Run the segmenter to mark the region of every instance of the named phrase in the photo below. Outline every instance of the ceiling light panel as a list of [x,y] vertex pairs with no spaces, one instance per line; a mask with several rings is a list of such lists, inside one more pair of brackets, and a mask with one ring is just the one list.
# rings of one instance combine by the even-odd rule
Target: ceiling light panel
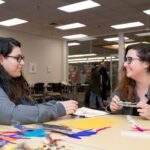
[[0,0],[0,4],[6,3],[4,2],[6,1]]
[[13,26],[25,23],[29,22],[28,21],[17,18],[12,18],[14,19],[11,19],[3,21],[0,22],[0,25],[7,26]]
[[74,59],[68,59],[68,61],[80,61],[87,60],[87,58],[78,58]]
[[144,33],[134,34],[137,36],[142,36],[140,37],[145,36],[150,36],[150,32],[146,32]]
[[81,38],[77,41],[86,41],[95,40],[96,38],[88,36],[86,37]]
[[69,45],[67,46],[73,46],[80,45],[80,43],[75,42],[71,42],[67,44]]
[[150,15],[150,9],[146,10],[143,11],[143,12],[148,15]]
[[102,60],[106,58],[104,57],[90,57],[92,58],[88,58],[88,60]]
[[123,29],[130,28],[134,27],[143,26],[144,24],[140,22],[133,22],[129,23],[121,24],[116,25],[112,25],[111,27],[117,29]]
[[87,26],[86,25],[79,23],[73,23],[71,24],[64,25],[55,27],[62,30],[64,30],[73,29],[83,27]]
[[101,6],[100,4],[95,2],[91,0],[87,0],[85,1],[84,1],[72,4],[61,7],[58,8],[58,9],[69,13],[70,12],[74,12],[82,10],[91,8]]
[[85,57],[96,56],[96,54],[92,53],[88,54],[84,54],[74,55],[69,55],[68,58],[74,58],[81,57]]
[[88,36],[84,34],[75,34],[73,35],[63,36],[63,38],[73,40],[77,40],[81,38]]
[[[111,38],[105,38],[104,41],[109,41],[107,42],[114,41],[118,41],[119,39],[119,37],[113,37]],[[128,37],[124,37],[125,40],[130,39]]]

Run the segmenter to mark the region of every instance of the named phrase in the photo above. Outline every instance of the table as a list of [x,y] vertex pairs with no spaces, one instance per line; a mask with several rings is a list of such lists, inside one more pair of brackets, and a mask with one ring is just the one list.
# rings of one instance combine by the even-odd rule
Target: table
[[[145,139],[147,138],[134,137],[122,136],[121,133],[123,131],[130,131],[130,128],[125,115],[107,115],[103,116],[100,116],[100,118],[104,118],[117,120],[121,123],[116,125],[115,125],[108,129],[102,131],[95,135],[88,137],[83,137],[81,142],[71,142],[71,137],[69,143],[67,142],[63,142],[69,149],[70,150],[143,150],[149,150],[150,138]],[[150,128],[150,121],[148,120],[146,120],[140,117],[133,117],[134,119],[141,127]],[[58,120],[49,122],[50,123],[56,124],[66,122],[64,121],[69,120],[72,118],[68,117],[63,117]],[[14,130],[14,128],[10,126],[6,126],[0,125],[0,131]],[[149,134],[150,136],[150,131],[146,131],[145,134]],[[31,145],[35,145],[34,141]],[[61,136],[57,134],[56,136]],[[36,145],[38,144],[37,142]]]

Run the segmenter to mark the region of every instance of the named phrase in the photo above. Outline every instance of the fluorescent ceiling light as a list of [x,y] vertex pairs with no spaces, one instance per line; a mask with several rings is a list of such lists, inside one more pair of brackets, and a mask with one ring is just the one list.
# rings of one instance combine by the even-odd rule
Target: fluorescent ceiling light
[[87,58],[78,58],[74,59],[68,59],[68,61],[78,61],[87,60]]
[[132,23],[128,23],[116,25],[112,25],[111,27],[117,29],[121,29],[130,28],[134,27],[143,26],[144,24],[140,22],[130,22]]
[[84,34],[74,34],[76,35],[63,36],[63,38],[68,39],[74,40],[78,40],[78,39],[88,36]]
[[106,46],[102,46],[102,47],[110,49],[114,49],[114,50],[118,49],[118,45],[104,45]]
[[67,63],[71,64],[84,63],[91,63],[98,62],[102,62],[104,60],[82,60],[80,61],[70,61]]
[[125,48],[126,47],[130,45],[142,43],[150,44],[149,42],[141,41],[143,42],[137,42],[129,43],[125,44]]
[[108,59],[103,60],[106,62],[115,61],[119,61],[119,59],[117,58],[115,59],[110,59],[112,60]]
[[106,59],[116,59],[116,57],[114,56],[107,56]]
[[92,56],[96,56],[97,55],[93,53],[91,54],[85,54],[73,55],[69,55],[68,58],[73,58],[82,57],[86,57],[90,56],[88,57]]
[[143,12],[148,15],[150,15],[150,9],[146,10],[143,11]]
[[71,61],[67,63],[72,64],[83,63],[87,63],[87,61],[83,61],[85,60],[81,61]]
[[71,24],[64,25],[55,27],[62,30],[74,29],[75,28],[85,27],[86,25],[79,23],[73,23]]
[[[119,47],[119,45],[117,44],[113,44],[115,45],[107,45],[102,47],[113,49],[118,49]],[[141,42],[138,42],[126,43],[125,46],[126,47],[130,45],[141,43],[148,43],[149,45],[149,42],[143,42],[145,41]]]
[[6,3],[4,2],[6,1],[0,0],[0,4]]
[[144,33],[134,34],[137,36],[150,36],[150,32],[146,32]]
[[88,36],[86,37],[81,38],[77,41],[84,41],[95,40],[96,38]]
[[90,57],[92,58],[88,58],[88,60],[102,60],[106,58],[104,57]]
[[[118,41],[119,39],[119,37],[114,37],[110,38],[106,38],[103,40],[108,41],[110,42],[111,41]],[[124,37],[125,40],[130,39],[128,37]]]
[[71,42],[67,44],[69,45],[67,46],[73,46],[80,45],[80,43],[75,42]]
[[69,63],[71,61],[77,61],[90,60],[104,60],[106,58],[104,57],[91,57],[89,58],[77,58],[73,59],[75,58],[71,59],[68,59]]
[[119,61],[118,56],[111,56],[107,57],[91,57],[81,58],[77,58],[73,59],[75,58],[71,59],[72,58],[68,59],[68,63],[70,64],[81,63],[92,63],[97,62],[110,61],[108,62],[113,61],[118,61],[118,59]]
[[60,10],[67,12],[73,12],[82,10],[91,8],[100,6],[101,5],[91,0],[88,0],[84,1],[72,4],[57,8]]
[[0,22],[0,25],[7,26],[12,26],[25,23],[28,22],[28,21],[17,18],[12,18],[14,19],[11,19]]
[[134,42],[136,40],[130,39],[126,39],[125,42]]
[[71,59],[67,62],[70,64],[83,63],[90,63],[99,62],[108,61],[106,62],[115,61],[119,61],[119,59],[115,57],[116,58],[113,58],[109,59],[111,58],[99,59],[95,59],[97,60],[93,59],[93,60],[88,58],[84,60],[85,59],[75,60],[71,60]]

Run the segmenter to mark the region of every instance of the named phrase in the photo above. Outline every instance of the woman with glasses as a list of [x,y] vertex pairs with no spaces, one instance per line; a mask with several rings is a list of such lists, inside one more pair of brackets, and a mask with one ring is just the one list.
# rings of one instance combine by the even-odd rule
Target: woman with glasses
[[65,115],[72,114],[76,111],[77,107],[77,102],[72,100],[68,101],[60,102],[53,101],[47,102],[41,104],[37,104],[33,103],[32,99],[30,96],[29,88],[27,82],[23,76],[22,74],[22,70],[25,63],[24,62],[24,56],[22,56],[21,47],[21,43],[16,40],[12,38],[6,38],[0,37],[0,124],[5,124],[22,123],[20,124],[28,123],[45,122]]
[[139,115],[143,117],[143,118],[150,119],[150,44],[144,44],[140,43],[142,44],[137,44],[128,46],[125,51],[124,60],[125,60],[121,70],[119,84],[117,89],[112,93],[111,97],[111,101],[109,106],[109,110],[113,113],[119,113],[133,115]]

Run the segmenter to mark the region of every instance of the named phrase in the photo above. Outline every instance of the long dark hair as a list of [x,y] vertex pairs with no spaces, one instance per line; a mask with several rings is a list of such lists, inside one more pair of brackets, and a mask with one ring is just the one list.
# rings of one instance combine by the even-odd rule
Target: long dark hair
[[[121,98],[124,100],[129,100],[134,101],[135,97],[135,90],[136,82],[132,79],[127,77],[126,74],[126,70],[122,65],[120,76],[119,87],[120,95],[121,93]],[[137,56],[139,57],[140,61],[141,61],[149,63],[149,65],[147,69],[147,72],[150,73],[150,48],[150,44],[147,44],[142,43],[138,44],[130,45],[126,48],[124,58],[124,60],[126,56],[128,51],[131,49],[135,49],[133,50],[137,51]]]
[[[0,85],[4,90],[10,99],[12,101],[16,104],[19,104],[21,99],[21,98],[25,97],[29,98],[29,87],[27,82],[23,76],[22,74],[20,77],[14,78],[9,75],[2,65],[0,65]],[[18,41],[12,38],[8,38],[0,37],[0,55],[5,57],[9,55],[12,51],[14,47],[21,47],[21,43]]]

